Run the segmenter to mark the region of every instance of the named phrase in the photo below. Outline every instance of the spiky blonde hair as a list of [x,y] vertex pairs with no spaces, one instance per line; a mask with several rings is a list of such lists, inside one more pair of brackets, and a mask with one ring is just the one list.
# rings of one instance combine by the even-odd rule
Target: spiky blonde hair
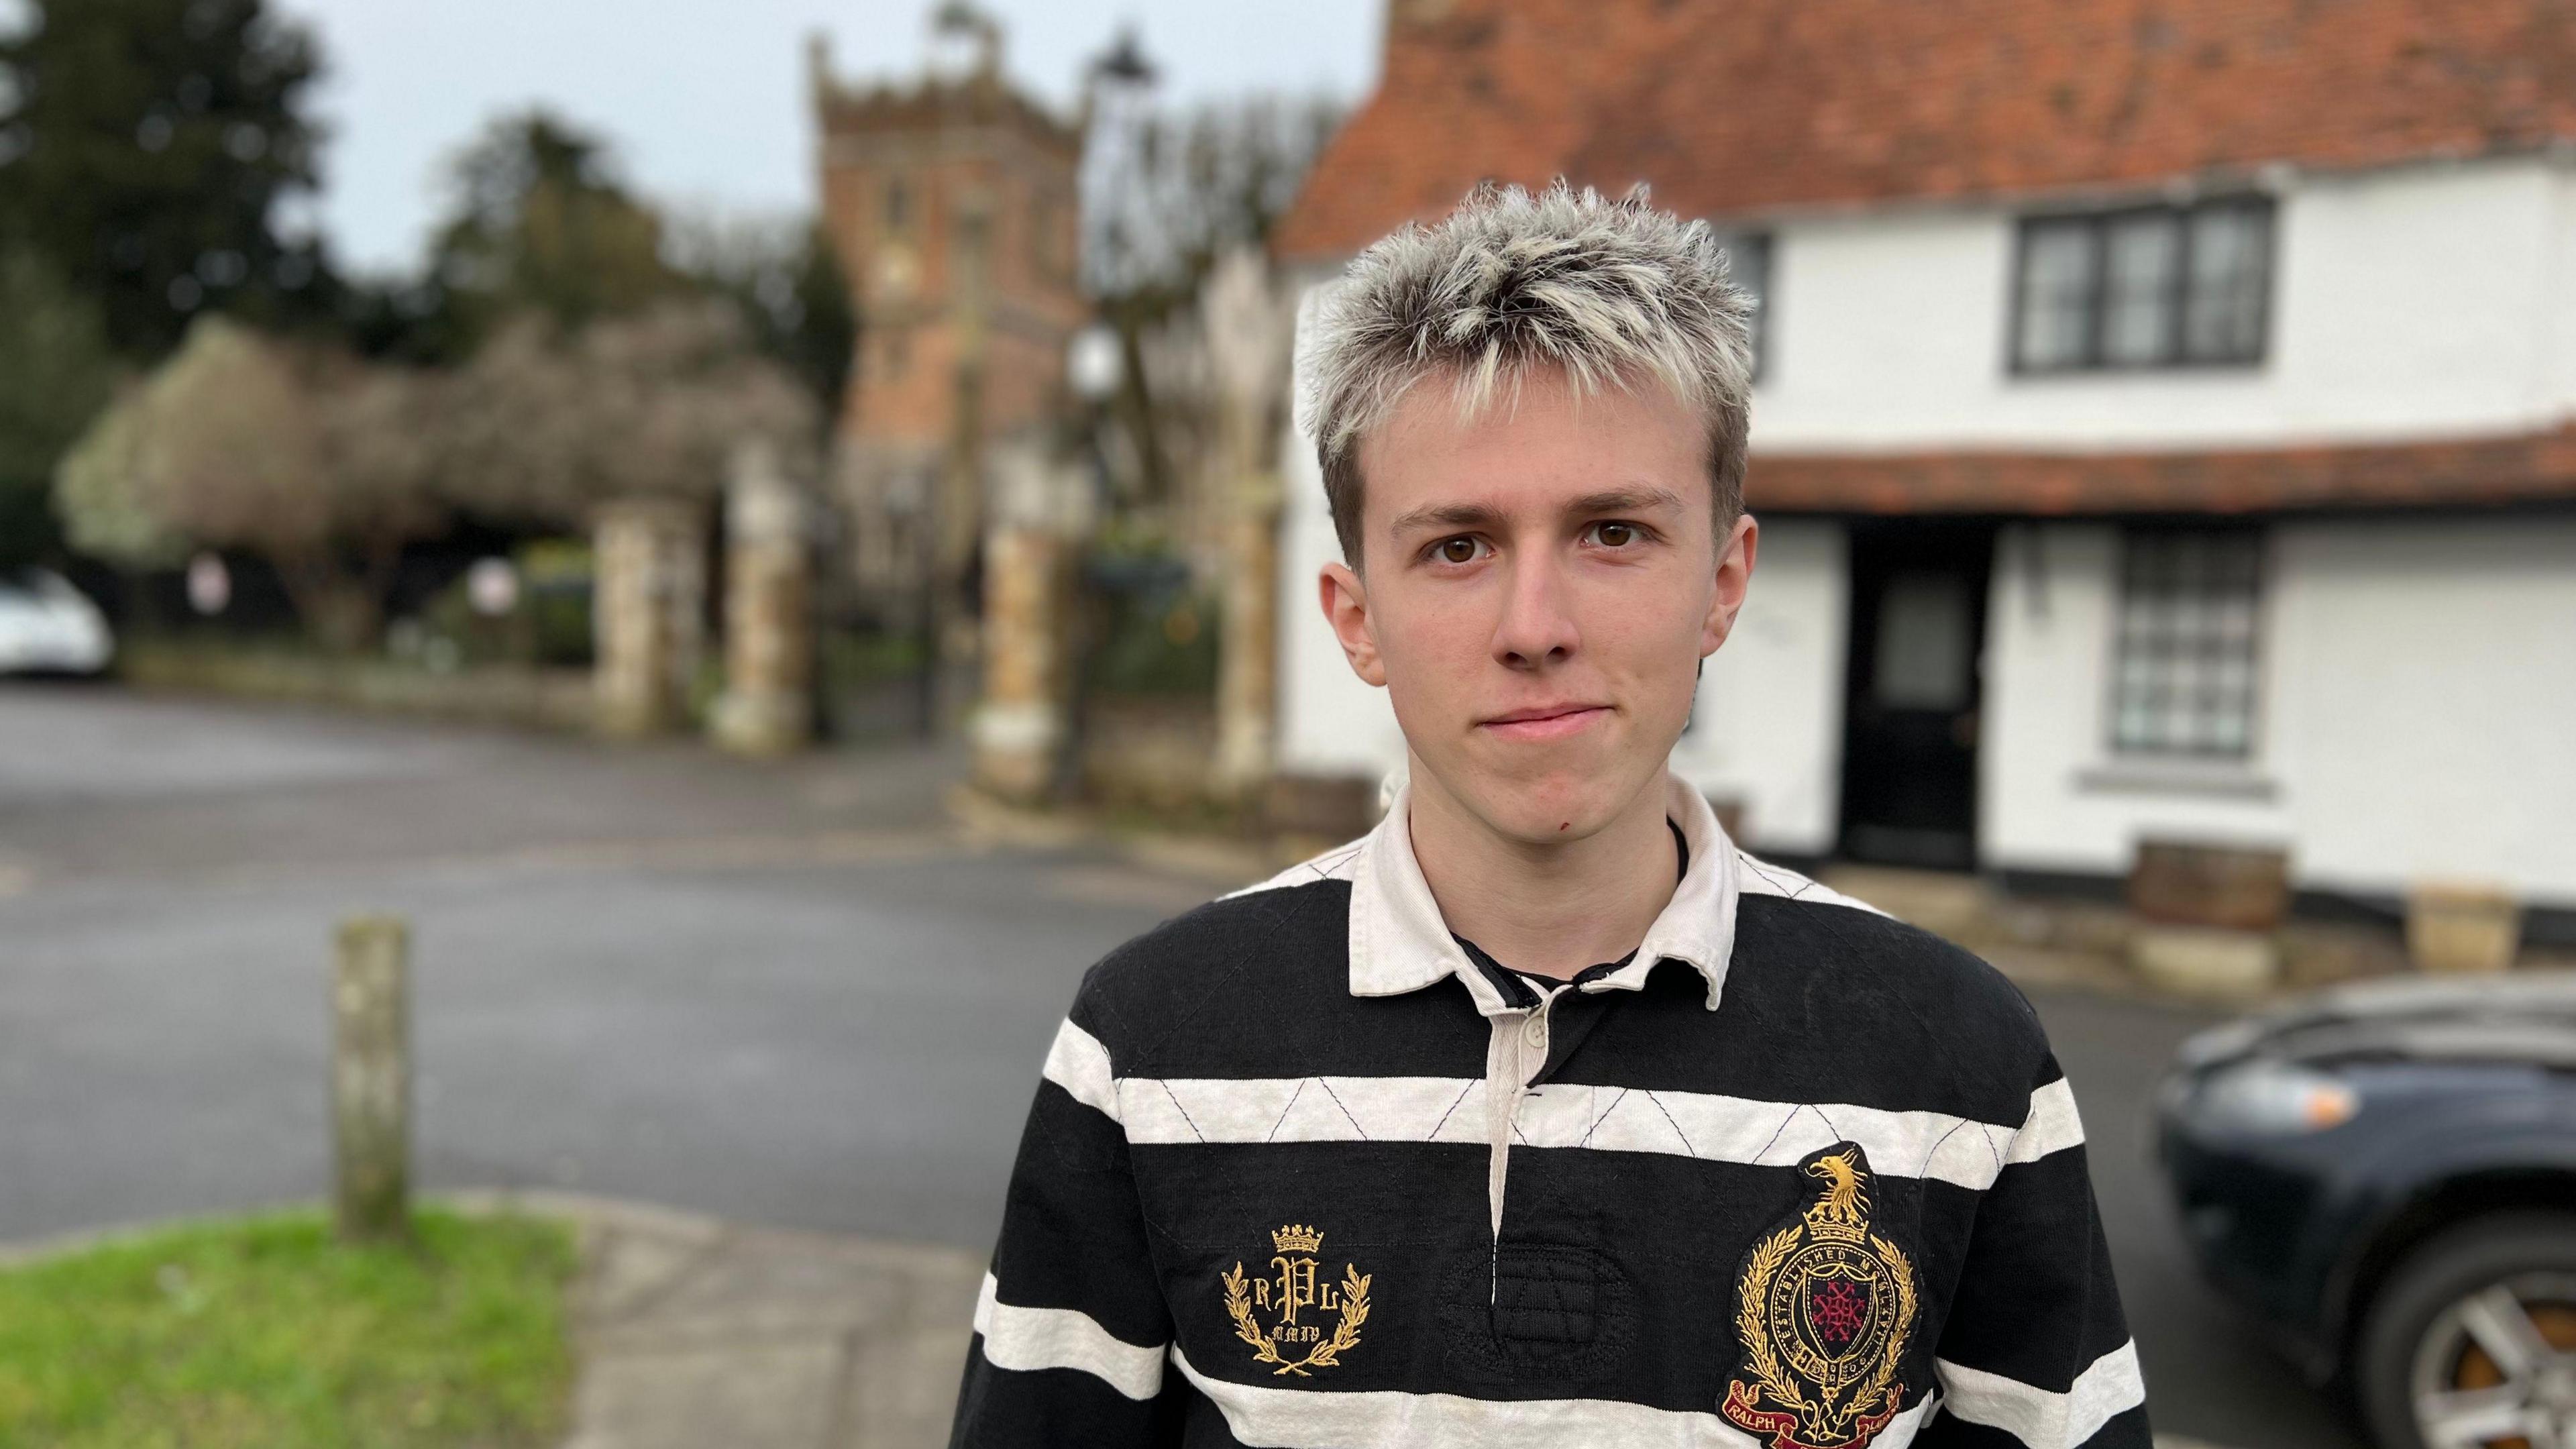
[[1730,281],[1726,256],[1709,225],[1654,208],[1643,184],[1616,200],[1558,181],[1541,192],[1480,184],[1448,217],[1429,227],[1410,223],[1363,251],[1318,307],[1304,362],[1310,430],[1316,442],[1331,513],[1346,558],[1356,567],[1361,559],[1359,446],[1419,383],[1435,377],[1449,381],[1462,415],[1471,417],[1538,371],[1560,374],[1582,395],[1613,387],[1660,386],[1705,417],[1716,519],[1722,529],[1741,511],[1752,367],[1749,296]]

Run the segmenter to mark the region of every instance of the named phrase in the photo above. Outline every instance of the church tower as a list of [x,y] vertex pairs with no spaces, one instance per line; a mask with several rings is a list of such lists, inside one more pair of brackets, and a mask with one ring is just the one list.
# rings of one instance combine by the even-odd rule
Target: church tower
[[917,622],[925,605],[935,617],[973,608],[965,593],[983,524],[985,443],[1043,426],[1058,402],[1068,341],[1087,316],[1077,277],[1080,129],[1013,88],[1003,75],[1000,26],[971,6],[952,0],[933,13],[941,54],[913,81],[857,86],[836,79],[823,38],[809,41],[809,82],[816,118],[823,215],[853,293],[860,340],[837,424],[837,491],[851,523],[856,578],[881,614]]

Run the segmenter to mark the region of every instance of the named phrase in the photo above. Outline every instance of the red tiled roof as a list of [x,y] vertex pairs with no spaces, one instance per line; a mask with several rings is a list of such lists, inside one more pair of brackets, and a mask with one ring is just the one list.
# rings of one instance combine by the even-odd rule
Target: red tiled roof
[[[2146,187],[2180,177],[2223,183],[2274,161],[2330,170],[2530,150],[2576,137],[2576,4],[2568,0],[1387,0],[1394,12],[1380,88],[1329,146],[1272,241],[1283,258],[1340,259],[1406,220],[1440,216],[1481,178],[1539,184],[1556,175],[1614,190],[1647,179],[1663,206],[1710,217],[1780,208]],[[1747,481],[1752,504],[1781,510],[2089,513],[2484,504],[2576,496],[2576,431],[2462,442],[2159,454],[1940,453],[1827,457],[1755,454]]]
[[1350,254],[1404,220],[1440,215],[1480,178],[1539,183],[1556,174],[1607,188],[1648,179],[1662,203],[1689,214],[2141,185],[2176,177],[2237,175],[2273,161],[2336,169],[2530,149],[2576,135],[2576,8],[2557,0],[1595,0],[1388,0],[1395,12],[1379,91],[1328,148],[1274,241],[1283,257],[1326,258]]
[[2426,443],[2148,454],[1939,453],[1886,456],[1753,455],[1745,487],[1750,507],[1784,512],[2084,514],[2217,513],[2368,507],[2484,506],[2576,497],[2576,426],[2545,433]]

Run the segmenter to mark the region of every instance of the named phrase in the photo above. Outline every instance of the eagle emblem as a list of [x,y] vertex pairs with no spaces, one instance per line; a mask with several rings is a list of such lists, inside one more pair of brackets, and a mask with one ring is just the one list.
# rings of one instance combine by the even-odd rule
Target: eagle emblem
[[1310,1226],[1290,1223],[1272,1233],[1275,1254],[1264,1277],[1249,1279],[1241,1262],[1220,1277],[1226,1307],[1239,1339],[1252,1347],[1254,1363],[1272,1367],[1273,1376],[1311,1377],[1312,1370],[1336,1366],[1342,1353],[1357,1346],[1368,1315],[1371,1277],[1347,1262],[1339,1282],[1318,1268],[1324,1233]]
[[1736,1326],[1742,1349],[1741,1375],[1731,1382],[1721,1408],[1725,1419],[1766,1439],[1769,1449],[1849,1449],[1866,1444],[1897,1414],[1904,1389],[1898,1374],[1917,1314],[1917,1286],[1912,1263],[1900,1249],[1870,1230],[1869,1170],[1864,1150],[1846,1141],[1808,1157],[1800,1169],[1822,1183],[1815,1202],[1754,1246],[1738,1279]]

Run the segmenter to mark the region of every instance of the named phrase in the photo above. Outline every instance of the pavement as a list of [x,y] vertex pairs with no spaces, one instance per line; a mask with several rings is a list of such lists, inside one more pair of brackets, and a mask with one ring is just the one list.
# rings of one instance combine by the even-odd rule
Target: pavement
[[[601,1282],[658,1281],[655,1291],[604,1292],[585,1322],[584,1424],[647,1424],[727,1399],[721,1381],[764,1382],[784,1443],[939,1441],[973,1294],[941,1276],[988,1253],[1009,1163],[1046,1044],[1083,968],[1111,946],[1216,890],[1205,860],[1139,860],[1084,839],[1034,840],[960,828],[943,801],[962,763],[948,751],[895,748],[751,765],[684,743],[608,748],[587,741],[73,687],[0,687],[0,1240],[313,1198],[327,1185],[326,986],[331,924],[355,910],[398,910],[415,928],[416,1165],[424,1190],[576,1194],[686,1214],[606,1234]],[[2028,984],[2085,1111],[2098,1194],[2160,1429],[2202,1440],[2270,1449],[2353,1449],[2356,1433],[2194,1278],[2144,1143],[2145,1104],[2176,1042],[2216,1016],[2067,986]],[[930,1438],[847,1439],[882,1411]],[[714,1357],[730,1338],[764,1355],[758,1370]],[[916,1272],[886,1254],[927,1253]]]
[[946,1442],[984,1264],[981,1256],[953,1248],[756,1227],[665,1209],[567,1193],[467,1195],[459,1201],[563,1217],[578,1226],[584,1264],[573,1303],[578,1371],[568,1449],[933,1449]]

